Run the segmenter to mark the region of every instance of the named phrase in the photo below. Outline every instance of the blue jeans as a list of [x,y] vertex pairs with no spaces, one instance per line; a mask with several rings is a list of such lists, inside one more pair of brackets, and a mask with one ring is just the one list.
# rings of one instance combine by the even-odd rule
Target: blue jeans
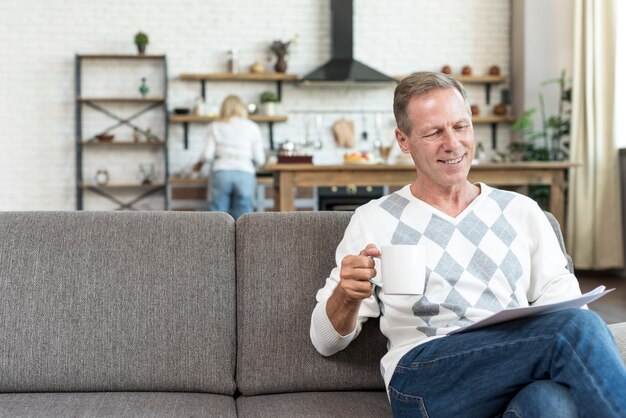
[[256,182],[254,174],[246,172],[234,170],[221,170],[211,173],[211,188],[209,210],[227,212],[236,220],[242,215],[253,211],[254,197]]
[[[495,417],[511,411],[507,406],[515,407],[515,397],[519,393],[517,406],[530,411],[542,409],[543,404],[548,405],[558,401],[542,399],[542,395],[522,397],[522,389],[537,381],[548,380],[567,388],[581,417],[626,417],[626,371],[611,334],[602,319],[594,312],[580,309],[569,309],[548,314],[516,320],[465,333],[443,337],[415,347],[401,359],[390,382],[389,391],[394,417]],[[567,403],[567,393],[563,396]],[[536,416],[529,412],[527,416]]]

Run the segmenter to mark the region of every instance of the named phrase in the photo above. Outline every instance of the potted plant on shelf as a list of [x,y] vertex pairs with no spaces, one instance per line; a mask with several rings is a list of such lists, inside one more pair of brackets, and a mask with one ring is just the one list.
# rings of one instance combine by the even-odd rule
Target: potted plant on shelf
[[135,36],[134,40],[138,50],[138,53],[142,55],[145,54],[146,45],[149,43],[149,38],[147,34],[143,32],[139,31]]
[[260,96],[260,100],[262,107],[262,112],[266,115],[271,116],[275,114],[275,104],[279,101],[277,96],[275,92],[271,91],[264,91]]
[[297,38],[297,34],[293,39],[287,41],[277,40],[273,41],[269,46],[269,50],[276,55],[277,59],[274,68],[276,72],[281,73],[285,73],[287,69],[287,63],[285,59],[286,56],[289,52],[290,47],[295,44]]

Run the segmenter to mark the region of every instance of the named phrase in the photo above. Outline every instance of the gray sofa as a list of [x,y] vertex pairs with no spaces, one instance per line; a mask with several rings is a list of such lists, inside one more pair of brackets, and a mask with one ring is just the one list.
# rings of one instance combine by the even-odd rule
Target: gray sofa
[[[265,213],[245,215],[236,223],[227,215],[219,213],[137,212],[0,212],[0,416],[217,416],[222,417],[391,416],[378,364],[387,343],[379,333],[377,321],[368,321],[361,336],[347,350],[327,359],[317,354],[308,338],[310,313],[315,303],[314,295],[334,264],[334,251],[351,214],[336,212]],[[626,324],[612,326],[622,353],[626,355]]]

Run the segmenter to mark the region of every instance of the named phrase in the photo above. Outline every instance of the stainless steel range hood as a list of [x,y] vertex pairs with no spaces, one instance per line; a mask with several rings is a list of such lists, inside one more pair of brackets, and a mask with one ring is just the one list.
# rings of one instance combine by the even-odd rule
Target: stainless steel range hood
[[332,56],[328,62],[307,75],[300,80],[302,84],[313,84],[317,85],[329,83],[335,84],[340,83],[344,84],[355,83],[383,83],[398,82],[394,79],[358,61],[353,58],[353,0],[331,0],[332,32]]

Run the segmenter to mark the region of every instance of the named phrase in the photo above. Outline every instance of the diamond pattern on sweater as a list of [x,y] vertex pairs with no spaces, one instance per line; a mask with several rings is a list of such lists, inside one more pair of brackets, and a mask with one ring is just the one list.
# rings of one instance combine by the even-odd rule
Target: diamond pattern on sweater
[[391,240],[391,244],[396,245],[413,245],[418,243],[422,235],[420,232],[410,227],[401,221],[399,221]]
[[493,189],[488,196],[498,204],[502,211],[503,211],[514,198],[515,195],[513,193],[496,189]]
[[461,276],[464,270],[462,266],[453,258],[445,251],[433,271],[438,274],[451,285],[453,286],[457,283]]
[[515,293],[518,281],[523,277],[523,266],[512,249],[518,235],[503,212],[515,197],[514,193],[494,189],[484,196],[483,210],[470,211],[456,223],[436,214],[425,215],[424,211],[396,192],[380,202],[380,207],[398,220],[391,239],[391,245],[424,245],[428,250],[426,273],[426,293],[436,298],[434,302],[424,295],[412,305],[413,314],[420,319],[416,330],[428,336],[435,336],[441,327],[469,325],[472,321],[467,316],[471,310],[496,312],[506,307],[515,307],[520,305]]
[[491,231],[504,243],[508,246],[510,245],[517,235],[513,228],[503,215],[501,214],[496,221],[491,227]]
[[489,229],[487,225],[479,218],[473,213],[469,213],[457,226],[457,229],[472,243],[477,246],[485,235]]
[[499,267],[511,287],[512,290],[515,291],[517,281],[521,278],[523,274],[523,270],[521,264],[518,259],[513,252],[509,250],[507,254],[502,262]]
[[398,219],[400,219],[403,211],[409,203],[409,200],[401,196],[397,193],[393,193],[386,198],[380,205],[381,209],[382,208]]
[[479,309],[482,309],[493,312],[496,312],[504,308],[500,303],[497,298],[491,290],[488,288],[483,291],[482,294],[474,306]]
[[455,229],[455,226],[451,223],[439,217],[440,216],[433,215],[429,223],[424,232],[424,235],[432,241],[437,244],[441,247],[445,249],[450,240]]
[[430,302],[426,296],[423,296],[414,304],[412,308],[414,315],[420,318],[428,324],[432,318],[440,313],[440,304]]
[[477,278],[486,283],[490,281],[498,267],[498,265],[484,252],[481,249],[477,248],[471,261],[467,268],[467,271]]

